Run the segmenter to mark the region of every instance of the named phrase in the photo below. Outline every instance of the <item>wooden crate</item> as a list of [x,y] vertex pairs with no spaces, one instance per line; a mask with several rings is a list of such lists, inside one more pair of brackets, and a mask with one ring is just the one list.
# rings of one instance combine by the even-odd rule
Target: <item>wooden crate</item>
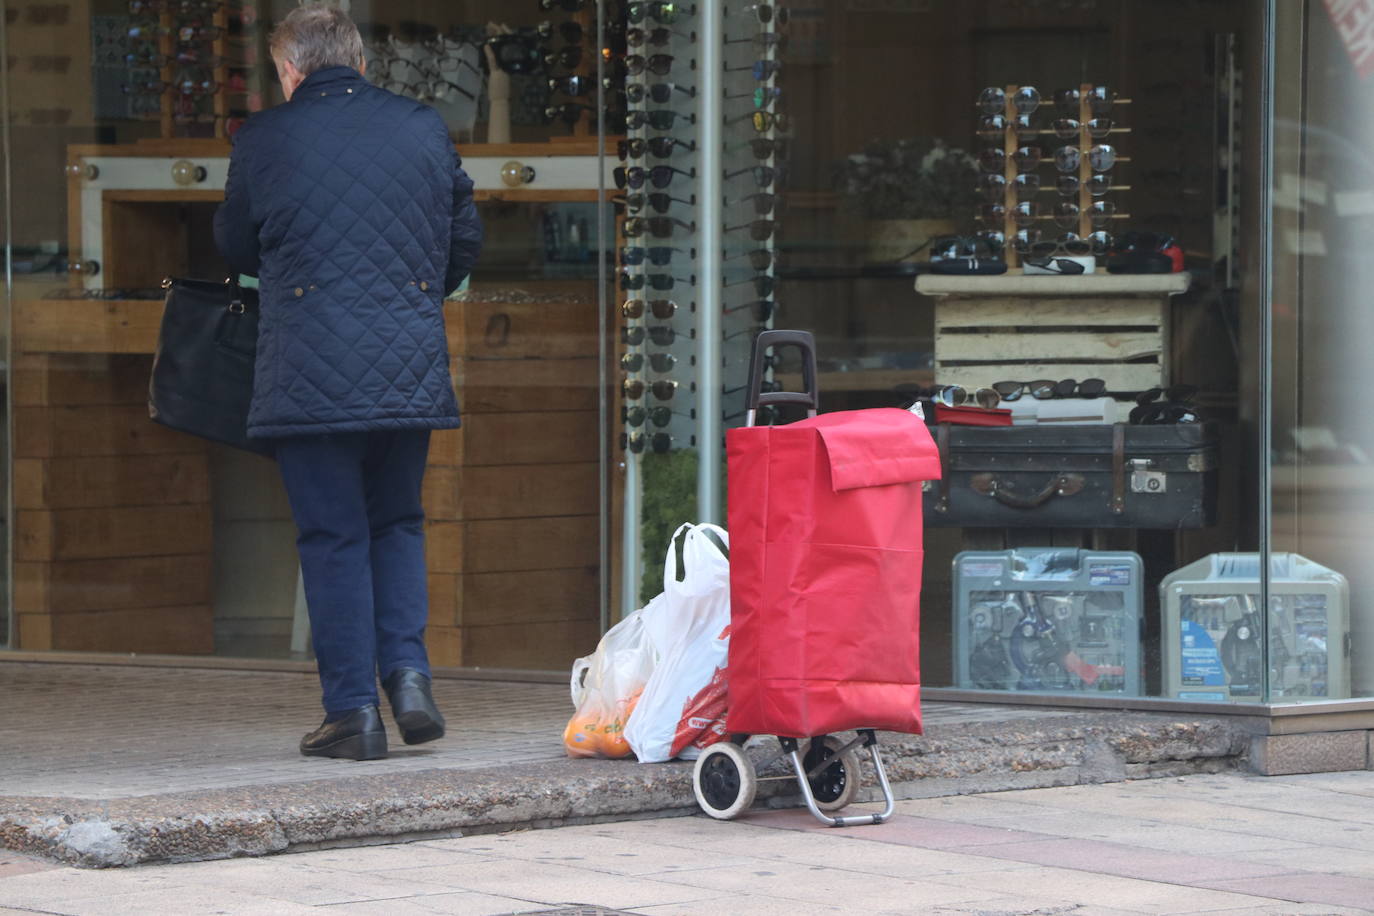
[[600,611],[599,523],[599,357],[597,312],[592,282],[528,283],[523,289],[533,301],[483,299],[480,288],[446,307],[454,378],[464,418],[462,430],[435,434],[424,489],[430,597],[429,647],[433,664],[561,670],[596,643]]
[[960,385],[970,390],[1004,380],[1103,378],[1110,392],[1121,396],[1170,383],[1170,297],[1187,290],[1187,274],[1148,276],[1093,275],[1077,277],[1030,277],[1010,275],[995,277],[919,277],[917,291],[935,297],[935,384]]

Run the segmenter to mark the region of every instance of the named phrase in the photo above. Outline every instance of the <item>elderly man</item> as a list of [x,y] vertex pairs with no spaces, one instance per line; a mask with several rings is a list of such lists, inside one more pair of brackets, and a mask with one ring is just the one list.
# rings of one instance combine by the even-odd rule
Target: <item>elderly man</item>
[[421,488],[431,430],[460,425],[449,369],[441,300],[467,277],[481,249],[482,232],[471,189],[441,117],[430,108],[367,83],[362,43],[356,26],[340,10],[313,3],[292,11],[271,34],[269,46],[287,103],[251,117],[236,136],[223,203],[215,217],[215,239],[232,270],[260,278],[261,317],[249,436],[271,439],[299,533],[297,539],[326,716],[321,727],[303,737],[299,750],[308,755],[371,760],[387,756],[386,734],[378,708],[379,675],[403,740],[413,745],[442,737],[445,722],[433,703],[424,633],[428,613]]

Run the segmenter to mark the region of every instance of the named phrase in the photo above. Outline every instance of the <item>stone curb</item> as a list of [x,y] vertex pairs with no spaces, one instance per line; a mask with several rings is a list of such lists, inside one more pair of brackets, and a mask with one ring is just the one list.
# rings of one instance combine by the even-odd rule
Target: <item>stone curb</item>
[[[307,782],[95,801],[48,797],[0,797],[0,846],[84,867],[105,867],[266,854],[324,844],[379,842],[404,838],[696,812],[691,763],[641,765],[631,760],[568,760],[479,770],[438,769],[387,776],[343,777]],[[1106,782],[1237,769],[1245,763],[1251,740],[1239,721],[1217,718],[1184,718],[1160,714],[1059,712],[1041,717],[942,725],[936,736],[880,735],[884,765],[899,799]],[[762,785],[761,802],[775,806],[799,804],[793,784],[782,782]],[[879,797],[872,774],[864,774],[860,800]]]

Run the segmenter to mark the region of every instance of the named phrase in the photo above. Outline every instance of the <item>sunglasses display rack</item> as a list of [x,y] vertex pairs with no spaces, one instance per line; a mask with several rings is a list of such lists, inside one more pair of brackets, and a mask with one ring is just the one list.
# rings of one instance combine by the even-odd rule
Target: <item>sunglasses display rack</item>
[[621,324],[616,340],[621,378],[620,443],[626,454],[663,453],[695,444],[695,407],[689,375],[695,363],[693,320],[697,296],[697,197],[693,190],[698,171],[695,3],[631,0],[614,15],[608,37],[608,96],[625,98],[625,135],[615,148],[620,161],[613,174],[618,190],[617,286]]
[[[580,0],[537,0],[540,9],[550,14],[561,11],[567,15],[561,22],[541,24],[536,34],[545,43],[541,50],[543,67],[549,92],[548,107],[545,113],[549,119],[567,125],[571,136],[577,138],[593,137],[597,130],[596,110],[593,104],[596,97],[596,59],[592,49],[598,48],[596,4]],[[547,43],[561,38],[562,47],[553,47]]]
[[120,89],[135,100],[133,110],[138,111],[137,99],[156,99],[156,106],[142,110],[157,114],[161,137],[231,137],[249,113],[263,107],[259,60],[258,4],[253,0],[128,0],[127,52],[125,58],[128,80]]
[[[727,425],[739,425],[744,419],[748,365],[754,338],[759,332],[773,327],[777,304],[778,233],[781,228],[783,163],[787,150],[787,122],[782,81],[785,69],[781,54],[786,46],[787,9],[772,2],[731,4],[725,7],[723,53],[725,83],[723,131],[723,259],[722,282],[724,367],[722,412]],[[776,387],[771,354],[766,365],[763,385],[766,391]],[[772,420],[771,410],[756,419],[760,424]]]
[[[1002,250],[1010,265],[1026,258],[1104,256],[1112,245],[1113,227],[1130,215],[1118,210],[1109,192],[1130,189],[1116,182],[1116,164],[1131,161],[1119,154],[1116,139],[1131,131],[1117,120],[1118,107],[1131,104],[1108,87],[1088,83],[1054,92],[1054,99],[1044,99],[1034,86],[986,87],[976,102],[981,112],[978,133],[987,144],[980,154],[980,192],[985,203],[979,215],[983,228],[980,236],[994,248]],[[1046,187],[1041,175],[1045,165],[1054,166],[1054,186]]]

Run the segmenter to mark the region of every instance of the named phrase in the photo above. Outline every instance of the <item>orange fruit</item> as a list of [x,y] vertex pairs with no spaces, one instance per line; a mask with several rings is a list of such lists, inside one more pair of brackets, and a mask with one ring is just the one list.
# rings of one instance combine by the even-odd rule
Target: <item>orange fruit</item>
[[598,755],[598,739],[601,729],[601,720],[599,715],[594,712],[581,710],[570,719],[563,736],[566,753],[571,757],[593,757]]

